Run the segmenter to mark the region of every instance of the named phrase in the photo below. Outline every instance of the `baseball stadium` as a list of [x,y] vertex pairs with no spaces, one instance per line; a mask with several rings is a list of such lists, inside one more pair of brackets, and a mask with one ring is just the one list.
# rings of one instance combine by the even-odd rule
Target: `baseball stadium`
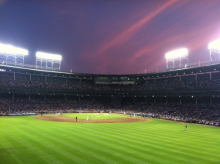
[[163,72],[115,75],[107,74],[90,74],[67,72],[60,71],[62,56],[36,52],[36,65],[25,64],[24,59],[28,51],[6,45],[1,44],[0,87],[0,155],[1,163],[110,163],[179,163],[219,163],[220,159],[219,139],[220,131],[219,123],[220,117],[219,106],[220,96],[220,65],[217,60],[216,53],[220,49],[212,45],[218,45],[219,41],[215,41],[209,44],[210,56],[210,61],[196,65],[188,65],[188,49],[183,49],[172,51],[166,54],[166,60],[167,70]]

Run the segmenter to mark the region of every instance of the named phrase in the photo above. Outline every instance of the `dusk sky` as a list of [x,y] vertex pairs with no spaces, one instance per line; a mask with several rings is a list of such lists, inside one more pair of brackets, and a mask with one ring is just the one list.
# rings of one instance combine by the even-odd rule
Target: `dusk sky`
[[9,44],[29,50],[29,56],[25,58],[25,64],[35,64],[35,52],[39,51],[51,53],[62,54],[63,58],[62,63],[61,70],[69,72],[71,68],[73,72],[85,73],[112,74],[135,74],[149,72],[156,72],[158,66],[158,71],[166,71],[166,66],[165,53],[179,48],[188,48],[189,52],[189,63],[196,63],[209,60],[209,52],[207,48],[209,42],[220,38],[220,0],[0,0],[0,43]]

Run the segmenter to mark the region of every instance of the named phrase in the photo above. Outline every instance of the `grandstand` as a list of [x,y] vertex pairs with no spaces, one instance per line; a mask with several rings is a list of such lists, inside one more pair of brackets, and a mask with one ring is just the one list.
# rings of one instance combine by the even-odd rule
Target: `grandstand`
[[36,113],[42,110],[49,112],[56,112],[60,110],[64,112],[76,112],[80,110],[89,111],[96,110],[132,112],[145,114],[149,116],[186,121],[209,124],[218,125],[220,117],[219,113],[220,79],[220,64],[192,68],[180,69],[156,73],[121,75],[107,75],[72,73],[48,70],[33,69],[6,65],[1,64],[0,67],[0,91],[1,101],[0,105],[1,111],[1,115],[28,113]]

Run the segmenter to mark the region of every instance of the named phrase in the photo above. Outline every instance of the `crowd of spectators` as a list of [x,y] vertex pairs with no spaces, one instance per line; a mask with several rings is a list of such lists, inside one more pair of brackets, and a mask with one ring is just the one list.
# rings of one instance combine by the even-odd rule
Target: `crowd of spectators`
[[41,111],[47,113],[68,112],[66,113],[85,112],[99,112],[97,111],[109,112],[109,111],[129,114],[136,113],[142,115],[146,115],[149,117],[155,117],[173,120],[182,121],[201,123],[218,125],[220,121],[220,104],[214,104],[212,105],[204,103],[199,104],[191,103],[180,104],[178,103],[153,103],[139,102],[109,103],[105,103],[98,101],[84,100],[80,101],[76,100],[67,100],[55,98],[48,98],[47,100],[37,99],[29,100],[20,98],[13,100],[9,98],[0,98],[0,115],[14,114],[29,113],[40,113]]
[[164,91],[187,90],[210,89],[216,89],[220,88],[220,73],[212,73],[212,77],[210,79],[210,74],[203,74],[183,76],[180,79],[180,76],[174,77],[159,78],[143,80],[140,84],[117,85],[117,84],[108,85],[102,84],[95,84],[91,81],[86,81],[82,82],[77,79],[66,78],[34,75],[19,74],[19,73],[13,74],[15,73],[2,72],[0,75],[0,86],[14,87],[36,88],[51,89],[60,89],[78,91],[116,91],[114,92],[123,91],[159,91],[164,90]]
[[[197,104],[193,103],[186,103],[182,104],[178,103],[154,103],[138,102],[124,101],[120,103],[104,103],[100,101],[84,100],[66,99],[54,98],[41,99],[35,98],[29,100],[24,98],[0,98],[0,114],[3,115],[13,113],[38,113],[41,111],[54,113],[59,111],[66,112],[96,112],[100,110],[107,112],[111,110],[112,112],[138,113],[145,114],[149,116],[182,121],[191,121],[208,124],[216,124],[217,126],[220,119],[220,112],[219,110],[220,104],[201,103]],[[171,91],[188,90],[190,91],[208,89],[220,89],[220,73],[218,72],[210,74],[203,74],[162,78],[146,79],[137,84],[120,85],[94,84],[93,80],[83,81],[72,78],[43,76],[18,73],[0,72],[0,87],[18,87],[26,89],[29,88],[54,89],[60,89],[78,91],[102,91],[106,92],[111,91],[146,91]]]

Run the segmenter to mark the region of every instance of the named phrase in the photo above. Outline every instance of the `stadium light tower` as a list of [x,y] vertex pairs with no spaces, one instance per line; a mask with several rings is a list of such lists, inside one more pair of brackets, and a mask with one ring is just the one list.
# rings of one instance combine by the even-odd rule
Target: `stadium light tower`
[[28,50],[17,47],[15,47],[11,45],[1,44],[0,42],[0,55],[3,55],[4,58],[0,60],[1,64],[11,65],[20,66],[22,66],[23,68],[24,64],[24,56],[28,55]]
[[36,68],[39,68],[38,64],[39,66],[40,64],[40,69],[53,70],[60,70],[61,68],[61,64],[62,56],[57,54],[53,54],[42,52],[36,52]]
[[[166,61],[166,65],[167,69],[172,69],[186,67],[188,64],[188,50],[185,48],[181,48],[183,49],[179,49],[172,51],[171,51],[165,54]],[[184,65],[184,66],[181,65],[185,64]]]
[[208,48],[210,52],[210,62],[214,62],[215,61],[219,62],[220,60],[220,39],[219,39],[217,40],[216,40],[208,44]]

